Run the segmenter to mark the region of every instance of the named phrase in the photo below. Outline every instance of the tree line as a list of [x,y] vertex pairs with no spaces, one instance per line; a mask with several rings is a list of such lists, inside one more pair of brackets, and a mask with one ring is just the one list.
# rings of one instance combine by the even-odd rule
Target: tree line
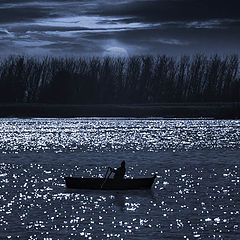
[[218,55],[208,56],[199,54],[194,56],[183,56],[179,58],[170,57],[165,55],[159,56],[136,56],[125,58],[106,57],[102,58],[96,57],[82,58],[59,58],[51,57],[37,58],[21,56],[11,56],[0,61],[0,103],[53,103],[76,104],[135,103],[190,102],[207,102],[212,101],[231,102],[240,101],[240,88],[239,57],[236,55],[227,56],[223,57]]

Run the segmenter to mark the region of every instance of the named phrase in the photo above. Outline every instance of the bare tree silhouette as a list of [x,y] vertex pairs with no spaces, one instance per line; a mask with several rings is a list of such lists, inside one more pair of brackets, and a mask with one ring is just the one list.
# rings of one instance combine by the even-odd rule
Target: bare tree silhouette
[[209,57],[200,54],[193,56],[184,56],[180,58],[169,57],[164,55],[155,57],[151,56],[136,56],[125,58],[113,58],[109,57],[101,58],[96,57],[88,58],[54,58],[46,57],[40,59],[20,56],[18,57],[9,57],[0,61],[0,102],[19,103],[25,102],[32,103],[67,103],[85,104],[108,103],[150,103],[173,102],[198,102],[221,101],[221,102],[240,101],[240,88],[239,57],[235,55],[223,57],[216,55]]

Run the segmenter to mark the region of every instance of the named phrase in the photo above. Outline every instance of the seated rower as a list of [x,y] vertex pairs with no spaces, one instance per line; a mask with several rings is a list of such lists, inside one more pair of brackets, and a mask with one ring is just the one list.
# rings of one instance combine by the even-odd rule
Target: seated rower
[[121,165],[122,166],[116,169],[110,168],[111,171],[115,173],[114,178],[116,180],[122,180],[124,177],[126,171],[125,166],[125,161],[122,161]]

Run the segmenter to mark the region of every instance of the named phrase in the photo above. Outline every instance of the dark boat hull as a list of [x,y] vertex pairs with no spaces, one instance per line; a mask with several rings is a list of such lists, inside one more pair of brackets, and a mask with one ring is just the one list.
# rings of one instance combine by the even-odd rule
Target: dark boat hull
[[149,178],[130,179],[126,179],[120,180],[119,181],[112,179],[107,179],[106,182],[104,178],[83,178],[65,177],[65,180],[67,188],[87,189],[104,190],[123,190],[144,189],[149,189],[151,188],[153,183],[156,176]]

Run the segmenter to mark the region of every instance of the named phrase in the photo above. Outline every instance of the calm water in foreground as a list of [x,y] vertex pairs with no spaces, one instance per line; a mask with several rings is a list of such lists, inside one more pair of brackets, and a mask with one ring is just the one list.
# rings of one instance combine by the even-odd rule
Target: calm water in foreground
[[[240,121],[222,120],[172,120],[150,119],[92,119],[0,119],[0,239],[42,239],[47,240],[64,239],[215,239],[240,239]],[[118,167],[123,159],[127,162],[127,177],[146,177],[157,173],[157,178],[152,189],[148,191],[109,191],[69,190],[65,187],[64,176],[82,176],[89,177],[104,176],[108,166]]]

